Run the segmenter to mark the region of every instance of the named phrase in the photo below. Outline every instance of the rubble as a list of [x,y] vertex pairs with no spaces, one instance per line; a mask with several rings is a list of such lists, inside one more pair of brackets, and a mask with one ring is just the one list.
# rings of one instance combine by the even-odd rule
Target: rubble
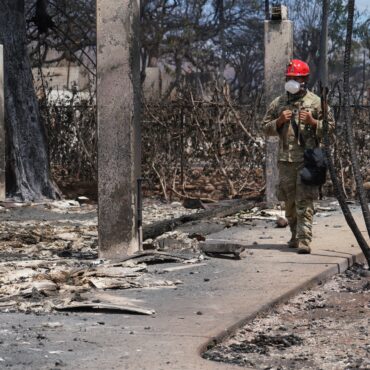
[[156,246],[156,249],[165,251],[166,250],[187,249],[191,249],[196,250],[199,243],[196,238],[190,238],[188,234],[180,231],[173,231],[167,232],[156,238],[152,241],[152,245]]
[[260,220],[269,221],[277,223],[282,223],[283,219],[285,219],[284,215],[284,211],[280,209],[262,209],[259,207],[254,207],[249,210],[238,212],[231,216],[220,218],[215,218],[212,220],[219,222],[225,223],[227,226],[248,225],[252,224],[254,220]]
[[180,202],[176,202],[169,204],[159,201],[151,199],[144,199],[143,204],[143,217],[144,225],[152,224],[152,223],[166,219],[176,218],[184,215],[193,214],[199,212],[199,209],[188,209],[183,206]]
[[224,241],[220,240],[207,240],[206,242],[202,242],[200,246],[201,249],[204,253],[212,255],[225,255],[230,254],[234,256],[235,258],[240,259],[240,254],[246,249],[246,245],[235,243],[235,241],[225,240]]
[[284,217],[278,216],[276,222],[277,227],[282,228],[284,228],[288,226],[288,220]]
[[[8,216],[0,224],[0,275],[0,310],[5,311],[17,310],[27,312],[47,312],[64,309],[127,310],[125,305],[113,303],[111,299],[97,303],[95,298],[86,297],[86,293],[95,296],[100,292],[137,288],[148,289],[170,287],[175,287],[182,282],[159,279],[155,272],[149,273],[147,266],[152,264],[169,263],[178,263],[173,268],[166,266],[164,270],[156,269],[161,273],[202,266],[205,260],[200,243],[207,242],[206,237],[198,232],[192,233],[176,230],[168,232],[156,238],[144,241],[147,250],[117,262],[98,260],[98,242],[96,205],[89,204],[88,199],[77,200],[65,200],[29,205],[7,203],[5,207],[11,213],[22,206],[26,214],[18,220]],[[159,202],[146,200],[144,211],[144,220],[147,214],[147,222],[196,212],[198,211],[185,209],[179,201],[166,205]],[[228,224],[232,218],[237,222],[248,222],[255,217],[276,219],[277,210],[261,210],[256,206],[252,211],[240,211],[235,215],[219,219],[220,223]],[[239,258],[244,248],[239,245],[228,245],[225,241],[222,252]],[[213,249],[212,253],[219,253]]]
[[150,309],[144,309],[139,307],[127,306],[123,305],[123,306],[112,304],[98,303],[90,302],[85,303],[74,303],[63,305],[55,306],[55,309],[61,311],[77,311],[75,310],[84,311],[88,310],[99,311],[113,311],[127,313],[127,312],[132,313],[147,315],[151,315],[155,313],[155,311]]
[[76,200],[80,205],[86,204],[90,202],[90,199],[88,197],[84,196],[78,196]]
[[[77,308],[76,302],[82,293],[116,289],[167,287],[173,287],[180,283],[160,279],[147,272],[147,264],[175,262],[188,265],[173,267],[177,269],[187,268],[191,264],[198,264],[205,260],[199,243],[205,241],[205,236],[198,233],[189,233],[176,230],[168,232],[156,238],[144,241],[144,249],[151,248],[152,250],[129,257],[125,260],[115,264],[98,259],[98,243],[96,205],[89,204],[88,199],[80,197],[76,200],[65,200],[34,204],[24,204],[6,203],[3,208],[11,210],[22,207],[29,212],[30,218],[16,221],[11,218],[3,220],[0,225],[0,257],[5,262],[0,263],[0,306],[3,311],[15,309],[23,311],[48,312],[67,305]],[[145,200],[144,217],[149,222],[196,212],[197,210],[187,210],[179,201],[167,205],[156,201]],[[226,225],[233,217],[236,223],[246,221],[258,217],[275,219],[275,210],[261,212],[259,207],[247,212],[239,212],[235,215],[219,220]],[[225,253],[230,253],[239,258],[243,248],[231,245]],[[50,218],[49,214],[71,214],[73,218],[69,216],[61,221],[60,216]],[[32,218],[32,208],[43,218],[42,222]],[[172,252],[181,252],[182,256],[176,255]],[[172,271],[168,266],[166,271]]]
[[201,200],[197,198],[185,198],[183,201],[183,207],[185,207],[187,209],[205,209],[205,207]]
[[325,207],[320,205],[316,205],[315,208],[316,211],[329,212],[333,212],[337,210],[337,208],[333,207]]
[[[2,261],[0,265],[0,310],[7,311],[17,310],[27,312],[46,312],[65,309],[113,310],[123,312],[149,313],[153,311],[142,307],[127,308],[127,304],[112,302],[112,298],[96,303],[96,296],[99,292],[137,288],[175,287],[182,282],[160,279],[154,274],[148,272],[147,265],[161,263],[186,263],[185,268],[202,260],[199,253],[194,254],[198,241],[190,238],[185,233],[171,232],[152,242],[158,250],[176,250],[191,249],[187,256],[157,251],[150,251],[131,256],[120,262],[98,260],[98,240],[96,210],[96,205],[87,204],[88,199],[78,199],[79,201],[67,200],[23,206],[29,216],[16,221],[11,217],[0,222],[0,256]],[[150,215],[149,220],[155,220],[160,217],[173,217],[188,212],[181,204],[163,205],[158,202],[151,202],[146,210]],[[18,204],[7,204],[9,210],[19,208]],[[33,218],[34,212],[43,217],[42,221]],[[66,218],[50,216],[55,215],[72,214]],[[88,292],[94,298],[86,297]]]
[[[62,260],[14,261],[0,264],[0,303],[0,307],[9,309],[11,305],[21,311],[49,312],[55,309],[59,310],[67,305],[68,309],[77,308],[76,301],[80,302],[81,298],[80,293],[95,292],[108,289],[122,289],[175,286],[182,282],[159,279],[147,271],[146,264],[142,263],[139,255],[137,261],[130,259],[122,262],[101,261],[92,263],[88,261]],[[186,260],[179,258],[171,257],[172,261]],[[96,309],[108,309],[108,306],[100,306]],[[146,256],[147,259],[154,259],[153,256]],[[91,304],[84,301],[84,305]],[[169,256],[160,256],[168,259]]]
[[327,217],[330,217],[331,215],[330,213],[324,212],[319,212],[315,214],[317,218],[318,217],[325,218]]
[[192,269],[198,267],[204,266],[207,264],[205,263],[194,263],[196,264],[189,265],[177,266],[165,268],[161,271],[166,272],[170,272],[182,270],[192,268]]

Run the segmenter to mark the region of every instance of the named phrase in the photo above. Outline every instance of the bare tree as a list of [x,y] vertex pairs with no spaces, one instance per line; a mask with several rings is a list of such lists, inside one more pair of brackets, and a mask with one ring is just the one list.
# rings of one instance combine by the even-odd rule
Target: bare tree
[[268,20],[270,19],[270,7],[269,0],[265,0],[265,19]]
[[67,0],[63,1],[49,0],[26,0],[27,36],[31,51],[30,55],[33,68],[34,67],[53,65],[62,61],[69,61],[82,66],[90,73],[94,76],[96,64],[96,33],[95,0]]
[[[159,60],[173,72],[174,81],[169,90],[179,85],[180,79],[185,67],[189,67],[195,72],[223,75],[222,70],[233,68],[235,72],[233,86],[236,91],[242,91],[246,96],[249,86],[253,92],[262,80],[262,29],[263,24],[261,17],[263,13],[262,5],[255,2],[246,3],[240,0],[220,0],[206,1],[182,0],[174,2],[167,0],[144,0],[142,4],[143,29],[142,74],[145,73],[145,66],[157,66]],[[243,67],[248,67],[247,72],[242,71]]]
[[[326,19],[326,15],[323,15],[323,11],[327,12],[328,32],[328,38],[327,49],[329,70],[328,79],[334,81],[341,79],[343,70],[343,62],[342,58],[345,46],[345,26],[347,21],[345,1],[339,0],[324,1],[316,0],[302,0],[298,2],[293,0],[287,0],[290,17],[294,22],[295,26],[294,41],[294,53],[296,57],[306,61],[310,64],[311,70],[310,87],[316,84],[320,77],[319,73],[322,69],[320,62],[320,48],[322,44],[324,34],[322,32],[326,26],[322,21]],[[353,35],[355,40],[353,47],[359,47],[358,42],[364,39],[364,35],[368,32],[368,25],[366,28],[366,13],[360,14],[354,11],[354,20]],[[357,72],[361,72],[361,68],[352,69],[352,79]],[[353,54],[353,59],[357,56]]]

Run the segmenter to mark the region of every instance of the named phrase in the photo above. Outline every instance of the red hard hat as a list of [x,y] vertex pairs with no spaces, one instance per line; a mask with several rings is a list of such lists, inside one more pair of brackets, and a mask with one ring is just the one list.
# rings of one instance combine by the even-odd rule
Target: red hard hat
[[294,60],[291,60],[287,67],[286,72],[286,76],[290,76],[294,77],[299,76],[307,76],[310,74],[310,70],[308,64],[302,61],[297,59],[292,59]]

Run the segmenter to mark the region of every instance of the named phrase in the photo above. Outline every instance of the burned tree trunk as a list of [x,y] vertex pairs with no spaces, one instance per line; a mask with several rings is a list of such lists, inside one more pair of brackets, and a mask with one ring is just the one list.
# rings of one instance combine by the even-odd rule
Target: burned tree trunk
[[358,159],[354,137],[353,130],[350,106],[350,85],[349,81],[351,57],[352,36],[355,4],[355,0],[348,0],[348,10],[347,31],[345,47],[344,62],[344,69],[343,86],[344,94],[343,98],[344,110],[344,118],[346,133],[346,137],[349,145],[350,155],[357,191],[361,206],[364,219],[368,234],[370,237],[370,212],[367,197],[363,185],[363,181],[360,169],[360,165]]
[[270,20],[270,9],[269,0],[265,0],[265,20]]
[[370,249],[368,244],[361,232],[356,222],[346,201],[346,197],[344,193],[343,189],[340,185],[336,172],[332,157],[331,156],[331,145],[328,132],[327,111],[327,95],[328,89],[325,85],[325,87],[321,89],[321,99],[322,109],[324,120],[323,119],[324,135],[324,148],[328,166],[330,176],[333,184],[334,192],[342,210],[344,216],[348,225],[352,231],[367,261],[370,267]]
[[31,66],[27,50],[26,29],[24,6],[24,0],[1,0],[0,5],[0,42],[4,47],[4,70],[5,106],[7,149],[7,171],[6,175],[7,187],[7,195],[23,201],[30,201],[48,198],[53,199],[59,196],[56,187],[51,180],[45,133],[41,120],[33,82]]
[[328,28],[329,6],[329,0],[323,0],[322,5],[322,23],[320,43],[320,49],[319,56],[320,54],[319,65],[319,78],[323,86],[326,87],[328,86]]

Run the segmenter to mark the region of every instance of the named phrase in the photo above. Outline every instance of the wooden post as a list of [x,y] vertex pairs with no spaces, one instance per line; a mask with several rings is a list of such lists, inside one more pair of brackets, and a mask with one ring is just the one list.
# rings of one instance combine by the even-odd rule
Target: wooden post
[[141,160],[140,145],[140,88],[139,9],[138,0],[97,0],[97,79],[98,135],[98,213],[99,248],[100,258],[117,259],[133,253],[140,249],[140,239],[138,233],[138,182],[140,175]]
[[[265,94],[267,106],[275,98],[284,93],[285,75],[285,70],[287,65],[293,54],[293,22],[286,19],[287,9],[281,5],[281,19],[273,20],[267,20],[264,22],[265,40],[265,59],[264,63],[265,69]],[[266,199],[269,204],[273,204],[277,202],[275,192],[278,181],[277,156],[278,150],[278,138],[274,137],[267,137],[266,142]]]
[[0,45],[0,201],[4,201],[6,196],[5,181],[5,170],[6,166],[5,157],[5,133],[4,110],[4,64],[3,51],[3,47],[4,46]]

